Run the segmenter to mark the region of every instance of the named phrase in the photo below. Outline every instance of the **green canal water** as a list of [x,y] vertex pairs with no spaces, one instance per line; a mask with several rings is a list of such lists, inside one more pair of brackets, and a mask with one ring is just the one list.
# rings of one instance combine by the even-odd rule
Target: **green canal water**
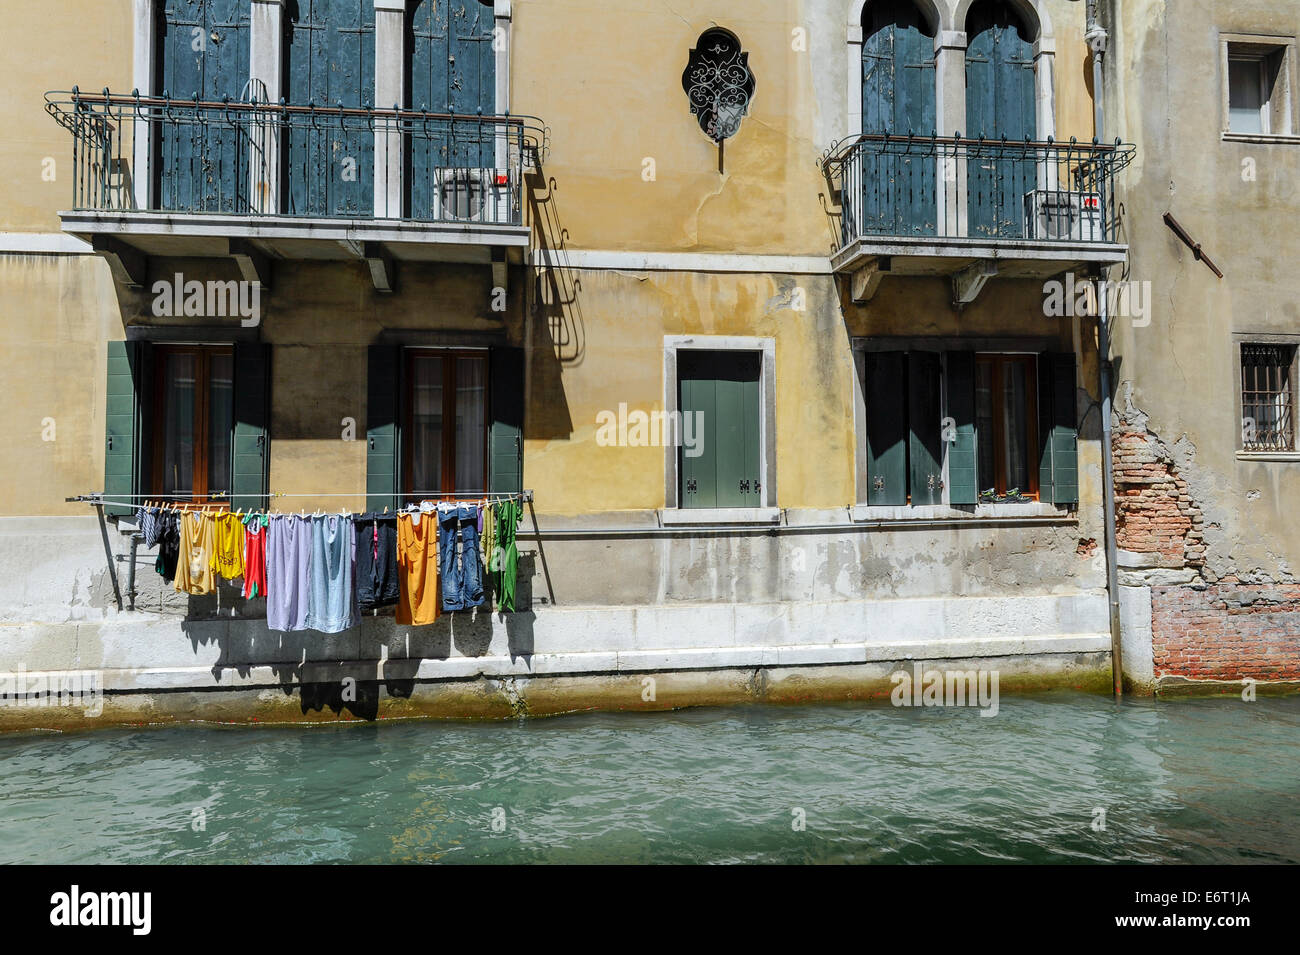
[[899,709],[878,705],[759,706],[646,714],[590,714],[508,723],[411,723],[240,729],[185,727],[0,738],[0,862],[132,863],[483,862],[1300,862],[1300,699],[1135,701],[1062,693],[1004,699],[993,719],[964,708]]

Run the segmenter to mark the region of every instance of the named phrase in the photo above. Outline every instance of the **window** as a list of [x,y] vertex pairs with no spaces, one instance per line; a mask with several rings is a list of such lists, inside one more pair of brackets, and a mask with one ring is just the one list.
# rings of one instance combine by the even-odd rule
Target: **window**
[[869,505],[887,506],[994,503],[1034,500],[1070,505],[1078,502],[1075,357],[1069,353],[1013,354],[961,350],[865,351],[860,352],[864,420],[859,465],[859,499]]
[[[201,500],[223,492],[233,507],[253,508],[267,505],[269,447],[270,346],[256,341],[232,344],[157,344],[139,340],[107,342],[104,487],[108,496],[194,495]],[[105,508],[113,517],[131,513],[127,506]]]
[[1224,42],[1224,62],[1226,69],[1226,106],[1225,127],[1228,132],[1241,135],[1275,135],[1288,136],[1292,134],[1290,91],[1291,54],[1292,44],[1272,38],[1238,38]]
[[1295,407],[1293,382],[1295,378],[1297,349],[1295,345],[1268,343],[1242,343],[1241,348],[1242,443],[1243,451],[1295,451],[1294,411]]
[[1038,492],[1035,462],[1037,430],[1036,397],[1036,359],[1030,355],[993,355],[981,354],[976,356],[976,428],[978,456],[978,483],[981,499],[994,500],[1000,498],[1037,497]]
[[487,490],[487,389],[488,359],[486,353],[420,349],[409,349],[406,356],[406,380],[408,384],[404,438],[406,453],[404,487],[408,495],[444,492],[478,493]]
[[233,402],[233,352],[227,346],[158,346],[155,351],[156,385],[153,490],[161,495],[192,495],[201,499],[213,494],[229,492],[232,460]]
[[760,393],[761,353],[742,351],[703,351],[685,350],[678,353],[679,408],[682,414],[682,439],[695,439],[693,448],[683,440],[678,447],[680,484],[678,499],[682,508],[757,507],[762,504],[761,398]]
[[526,373],[523,348],[508,346],[453,349],[377,342],[367,348],[366,469],[367,505],[374,508],[394,507],[423,493],[468,492],[518,493],[523,490],[524,418]]

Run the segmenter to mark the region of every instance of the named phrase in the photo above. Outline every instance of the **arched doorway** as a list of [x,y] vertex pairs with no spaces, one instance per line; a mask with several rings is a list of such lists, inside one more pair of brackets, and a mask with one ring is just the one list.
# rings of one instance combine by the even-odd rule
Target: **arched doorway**
[[[183,101],[221,102],[224,96],[238,102],[245,93],[250,73],[250,17],[248,0],[167,0],[158,4],[155,25],[155,63],[154,93]],[[154,124],[154,194],[159,208],[176,211],[241,213],[249,210],[248,138],[246,132],[221,120],[214,111],[179,108],[179,121]]]
[[[966,136],[972,139],[1015,142],[1037,139],[1032,28],[1009,0],[980,0],[971,7],[966,22],[968,45],[966,56]],[[1024,195],[1036,186],[1035,164],[1032,159],[1019,159],[994,146],[984,150],[974,149],[967,164],[968,188],[968,231],[971,236],[996,237],[1019,237],[1023,235]]]
[[[408,18],[409,108],[468,117],[496,115],[496,70],[493,4],[478,0],[420,0]],[[437,170],[483,168],[496,165],[497,136],[492,126],[467,122],[449,127],[441,123],[435,128],[412,135],[408,144],[409,207],[414,218],[431,218],[440,206]]]
[[[863,10],[862,76],[862,133],[897,136],[931,136],[936,128],[935,60],[933,52],[934,30],[913,0],[873,0]],[[880,146],[867,144],[862,147],[862,225],[864,233],[891,235],[934,235],[936,214],[935,165],[933,157],[895,144]]]
[[[373,0],[291,0],[285,11],[285,52],[287,99],[290,104],[354,108],[374,105],[375,75],[375,25]],[[330,216],[369,215],[373,208],[374,172],[373,136],[362,124],[351,120],[346,126],[334,118],[314,123],[299,119],[288,135],[288,213],[297,215]]]

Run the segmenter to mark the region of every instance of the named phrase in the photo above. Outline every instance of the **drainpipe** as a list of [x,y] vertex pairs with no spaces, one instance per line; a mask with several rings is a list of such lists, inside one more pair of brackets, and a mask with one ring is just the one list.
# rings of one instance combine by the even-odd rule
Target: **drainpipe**
[[[1104,285],[1098,297],[1098,346],[1101,401],[1104,531],[1107,573],[1109,619],[1112,647],[1113,692],[1117,698],[1122,696],[1122,657],[1118,583],[1115,502],[1114,498],[1111,425],[1112,403],[1109,320],[1106,290]],[[1087,26],[1085,36],[1092,52],[1095,137],[1098,142],[1104,142],[1103,62],[1108,36],[1099,19],[1099,0],[1087,0]],[[1104,279],[1107,274],[1104,268],[1098,272]]]

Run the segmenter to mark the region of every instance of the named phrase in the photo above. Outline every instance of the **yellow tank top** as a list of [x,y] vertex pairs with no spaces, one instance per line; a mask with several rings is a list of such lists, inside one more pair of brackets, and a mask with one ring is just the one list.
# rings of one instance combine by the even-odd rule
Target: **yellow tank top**
[[245,528],[238,516],[228,513],[222,513],[215,518],[215,543],[211,558],[211,569],[217,572],[225,579],[231,580],[241,577],[244,572],[243,556]]

